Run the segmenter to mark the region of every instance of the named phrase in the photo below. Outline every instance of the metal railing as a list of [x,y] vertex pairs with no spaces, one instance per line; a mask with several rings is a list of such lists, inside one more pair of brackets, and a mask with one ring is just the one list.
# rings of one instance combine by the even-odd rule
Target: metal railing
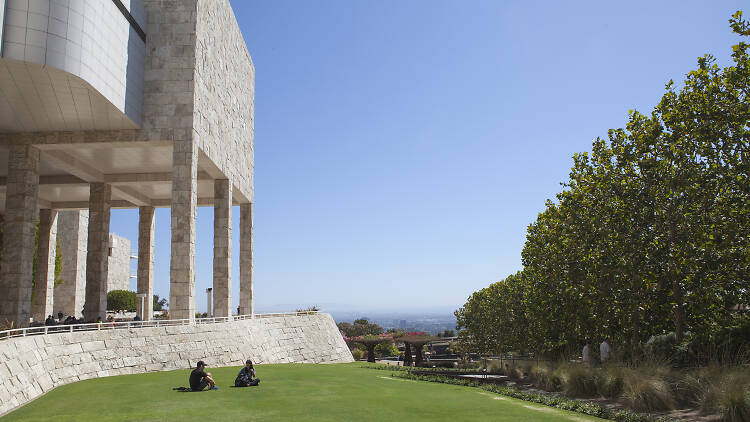
[[299,312],[258,314],[223,317],[199,318],[191,319],[160,320],[156,319],[148,321],[131,321],[91,323],[64,325],[29,327],[0,331],[0,340],[19,337],[65,333],[107,330],[148,328],[170,326],[201,325],[223,323],[242,320],[281,317],[308,315],[318,314],[318,311],[303,311]]

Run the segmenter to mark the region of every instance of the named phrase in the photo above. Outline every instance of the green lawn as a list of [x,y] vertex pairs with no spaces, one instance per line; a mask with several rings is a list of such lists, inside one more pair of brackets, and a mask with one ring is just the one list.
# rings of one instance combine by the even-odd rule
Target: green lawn
[[389,371],[366,369],[356,364],[321,365],[301,364],[258,365],[256,370],[262,381],[259,387],[239,388],[230,387],[240,367],[210,368],[221,390],[187,393],[172,391],[172,387],[187,385],[189,370],[113,377],[89,380],[60,387],[2,418],[3,422],[18,421],[239,421],[255,420],[274,421],[318,421],[347,420],[368,421],[399,420],[450,421],[593,421],[598,419],[495,395],[475,388],[390,378]]

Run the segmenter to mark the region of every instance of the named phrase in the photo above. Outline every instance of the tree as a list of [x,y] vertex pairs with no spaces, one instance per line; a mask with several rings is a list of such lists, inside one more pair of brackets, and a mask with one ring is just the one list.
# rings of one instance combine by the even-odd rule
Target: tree
[[[733,46],[733,65],[721,69],[710,54],[699,59],[697,69],[688,73],[680,89],[670,80],[660,101],[648,116],[631,110],[624,128],[610,130],[606,140],[596,138],[590,151],[574,155],[570,175],[563,188],[529,227],[522,255],[523,271],[473,294],[456,313],[460,343],[474,351],[487,352],[530,349],[543,353],[557,353],[569,349],[578,350],[584,339],[612,337],[615,342],[635,347],[649,336],[674,331],[677,343],[685,340],[687,331],[704,338],[737,322],[736,305],[750,303],[750,169],[747,155],[750,151],[750,58],[746,42]],[[729,21],[734,33],[750,37],[750,26],[739,11]]]
[[383,334],[383,328],[377,324],[371,323],[365,318],[355,320],[353,324],[345,322],[338,323],[337,325],[340,331],[344,333],[346,337],[356,337],[368,335],[378,335]]
[[159,295],[155,294],[153,296],[153,310],[156,311],[161,311],[167,307],[168,303],[166,298],[160,298]]
[[136,311],[136,299],[137,297],[135,292],[124,290],[113,290],[107,293],[107,310],[115,311],[119,311],[123,310],[128,311]]
[[398,356],[399,352],[395,345],[391,343],[381,343],[376,345],[374,349],[375,356],[383,357],[387,357]]

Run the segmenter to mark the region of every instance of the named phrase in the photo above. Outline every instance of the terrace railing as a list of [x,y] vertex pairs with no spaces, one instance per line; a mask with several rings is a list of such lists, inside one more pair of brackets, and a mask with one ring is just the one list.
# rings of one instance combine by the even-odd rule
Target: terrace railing
[[148,328],[170,326],[198,325],[217,324],[241,320],[280,317],[288,317],[317,314],[317,311],[303,311],[299,312],[257,314],[226,317],[218,317],[187,319],[162,320],[156,319],[148,321],[130,321],[91,323],[64,325],[29,327],[0,331],[0,340],[19,337],[65,333],[107,330]]

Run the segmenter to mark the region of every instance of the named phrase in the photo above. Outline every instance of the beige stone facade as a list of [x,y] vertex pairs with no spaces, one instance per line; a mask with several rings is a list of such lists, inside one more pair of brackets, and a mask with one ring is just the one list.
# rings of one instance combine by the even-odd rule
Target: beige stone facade
[[[0,340],[0,378],[4,380],[0,385],[0,416],[26,403],[58,386],[86,379],[109,376],[181,369],[185,370],[185,380],[198,360],[203,360],[211,366],[241,366],[248,357],[258,364],[277,363],[330,363],[353,362],[352,356],[330,315],[324,314],[251,319],[215,324],[174,326],[151,328],[124,329],[52,334]],[[218,380],[225,383],[233,380]]]
[[111,233],[109,235],[109,248],[108,269],[107,292],[114,290],[130,290],[131,260],[132,260],[131,243],[127,238]]
[[[73,114],[46,114],[44,123],[35,127],[33,120],[15,124],[13,119],[0,119],[0,207],[14,224],[6,229],[4,244],[22,247],[4,255],[0,277],[0,320],[8,319],[24,326],[31,316],[31,264],[33,260],[33,230],[40,209],[89,211],[84,316],[91,321],[104,315],[110,261],[106,258],[109,217],[112,208],[136,208],[146,213],[156,207],[171,207],[170,314],[173,318],[194,319],[195,305],[195,223],[198,206],[217,206],[224,211],[215,224],[221,227],[231,221],[231,206],[240,205],[240,307],[244,313],[252,313],[252,217],[254,154],[254,66],[228,0],[130,0],[121,11],[111,2],[82,2],[77,7],[100,7],[114,23],[111,28],[129,36],[107,36],[107,43],[127,43],[112,49],[126,51],[123,79],[117,82],[125,97],[97,90],[101,82],[92,72],[78,72],[40,60],[20,61],[19,55],[0,57],[0,62],[15,79],[30,75],[32,83],[45,82],[34,91],[56,92],[59,98],[47,105],[41,97],[39,107],[65,110],[66,90],[75,87],[70,104],[85,94],[106,106],[107,119]],[[216,240],[218,253],[215,303],[223,314],[231,302],[230,289],[223,286],[233,277],[222,263],[231,251],[231,230]],[[20,115],[27,113],[23,99],[37,94],[21,92],[0,76],[0,91],[13,93],[5,109]],[[153,292],[153,275],[147,266],[139,270],[139,292]],[[152,239],[139,243],[139,261],[153,262]],[[59,301],[67,309],[79,309],[76,297]],[[148,222],[141,221],[140,234],[154,233]],[[217,181],[231,181],[227,189],[215,190]],[[22,2],[13,2],[13,8],[31,7]],[[13,55],[28,46],[12,46]],[[55,289],[71,296],[73,290]],[[78,27],[67,30],[77,35]],[[82,16],[96,16],[84,10]],[[13,19],[12,25],[24,25]]]

